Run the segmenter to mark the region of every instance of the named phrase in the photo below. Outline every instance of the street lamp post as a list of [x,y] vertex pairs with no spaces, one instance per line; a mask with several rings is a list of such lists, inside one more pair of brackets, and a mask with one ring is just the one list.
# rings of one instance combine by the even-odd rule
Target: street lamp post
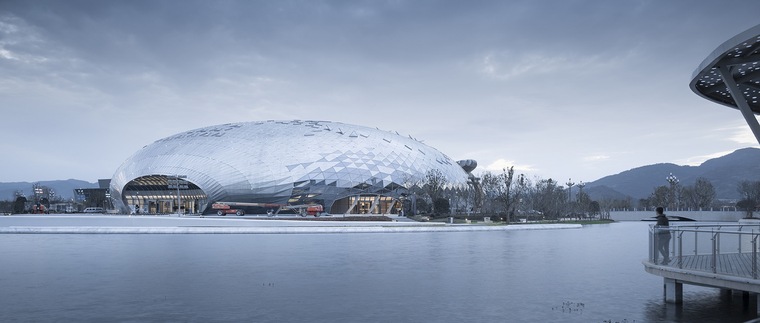
[[187,175],[182,175],[176,174],[174,177],[168,180],[168,188],[175,188],[177,193],[177,215],[180,216],[181,214],[181,199],[180,188],[185,189],[189,188],[186,181],[182,179],[187,178]]
[[574,208],[572,204],[572,186],[576,185],[575,184],[571,179],[568,179],[568,182],[564,183],[567,185],[568,189],[568,199],[567,210],[569,211],[568,216],[573,217],[575,212]]
[[577,195],[577,201],[579,209],[579,212],[585,217],[587,213],[588,209],[586,204],[584,200],[582,200],[583,196],[583,188],[584,188],[586,184],[582,181],[580,181],[577,185],[579,192]]
[[571,196],[572,186],[576,185],[575,184],[575,183],[571,181],[571,179],[570,178],[566,184],[568,187],[568,202],[571,202]]
[[669,203],[673,208],[673,209],[677,208],[676,198],[676,194],[677,186],[679,183],[679,181],[677,177],[671,173],[666,177],[666,181],[670,184],[670,199]]
[[177,207],[177,212],[178,216],[181,215],[181,199],[180,190],[179,179],[179,175],[176,175],[177,183],[177,198],[178,202]]

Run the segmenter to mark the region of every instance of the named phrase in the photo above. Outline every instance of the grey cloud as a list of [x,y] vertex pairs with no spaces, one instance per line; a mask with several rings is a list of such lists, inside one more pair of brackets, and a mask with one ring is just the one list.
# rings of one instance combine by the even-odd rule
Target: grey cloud
[[[555,155],[571,148],[545,136],[564,132],[556,129],[570,122],[581,124],[583,132],[565,132],[564,139],[587,143],[597,155],[620,143],[610,131],[620,131],[625,139],[646,128],[647,118],[669,119],[681,115],[680,105],[708,105],[689,93],[686,80],[702,59],[722,41],[757,23],[756,14],[760,8],[756,1],[540,1],[150,1],[0,1],[0,106],[17,106],[25,119],[43,114],[63,119],[70,113],[71,130],[47,119],[45,125],[85,137],[84,120],[109,120],[117,138],[130,137],[124,145],[138,148],[156,137],[211,123],[277,118],[320,118],[397,130],[418,136],[449,154],[483,151],[481,164],[502,158],[549,169]],[[45,137],[12,127],[15,137],[44,144]],[[84,152],[104,149],[104,142],[83,142],[78,148]],[[538,143],[544,148],[530,156],[512,156]],[[484,57],[493,55],[492,75],[487,75]],[[133,124],[143,124],[146,131],[137,134],[130,132]],[[123,156],[125,147],[113,147],[109,156]],[[572,172],[572,164],[557,165],[560,171]],[[686,132],[674,124],[673,132]]]

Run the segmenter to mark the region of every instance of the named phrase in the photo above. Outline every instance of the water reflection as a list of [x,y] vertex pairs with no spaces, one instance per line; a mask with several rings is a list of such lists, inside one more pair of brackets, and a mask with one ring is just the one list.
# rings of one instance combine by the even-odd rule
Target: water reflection
[[681,306],[674,304],[667,304],[660,300],[653,300],[646,303],[646,321],[686,322],[694,321],[707,322],[744,322],[756,318],[756,308],[746,302],[743,297],[741,292],[727,293],[723,293],[717,289],[686,285],[684,285],[684,304]]
[[684,307],[663,303],[662,278],[645,273],[641,261],[647,258],[647,223],[627,222],[565,230],[375,234],[223,235],[0,235],[0,253],[4,257],[0,271],[3,305],[0,309],[0,321],[194,321],[423,322],[502,322],[506,321],[589,322],[743,322],[756,316],[742,306],[741,294],[723,298],[717,289],[684,285]]

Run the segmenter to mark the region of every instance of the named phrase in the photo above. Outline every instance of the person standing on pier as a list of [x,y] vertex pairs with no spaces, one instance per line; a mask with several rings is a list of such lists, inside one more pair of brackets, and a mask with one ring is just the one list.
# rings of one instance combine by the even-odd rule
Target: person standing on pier
[[666,265],[669,263],[669,247],[671,236],[669,228],[669,221],[665,215],[663,207],[656,207],[656,218],[657,220],[655,228],[656,249],[655,258],[655,264],[657,261],[657,251],[663,256],[663,260],[661,264]]

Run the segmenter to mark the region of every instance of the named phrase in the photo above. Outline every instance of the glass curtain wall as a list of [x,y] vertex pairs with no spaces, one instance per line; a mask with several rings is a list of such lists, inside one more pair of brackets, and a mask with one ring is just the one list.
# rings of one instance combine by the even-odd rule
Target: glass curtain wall
[[351,196],[338,200],[336,200],[331,209],[331,213],[338,214],[359,214],[363,215],[382,214],[397,214],[400,209],[400,202],[396,199],[390,196],[374,195],[360,195],[356,196]]

